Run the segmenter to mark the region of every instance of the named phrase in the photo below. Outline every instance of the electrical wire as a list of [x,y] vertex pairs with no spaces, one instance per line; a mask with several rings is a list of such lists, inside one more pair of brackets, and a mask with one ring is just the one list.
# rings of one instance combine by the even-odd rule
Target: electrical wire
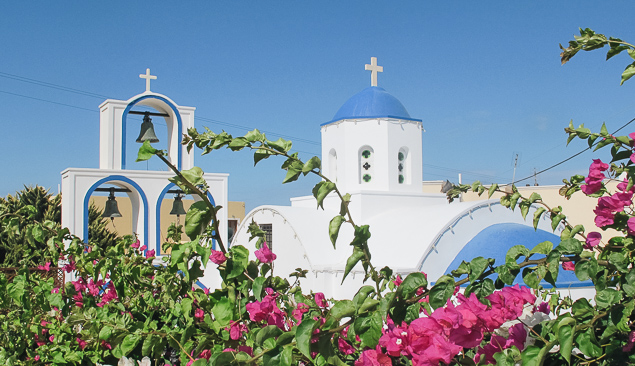
[[[534,177],[538,175],[554,168],[580,155],[590,149],[598,143],[594,143],[594,144],[571,156],[547,168],[533,174],[527,177],[514,181],[508,184],[515,184]],[[626,127],[630,124],[635,121],[635,117],[621,127],[615,131],[610,135],[614,135],[621,130]]]

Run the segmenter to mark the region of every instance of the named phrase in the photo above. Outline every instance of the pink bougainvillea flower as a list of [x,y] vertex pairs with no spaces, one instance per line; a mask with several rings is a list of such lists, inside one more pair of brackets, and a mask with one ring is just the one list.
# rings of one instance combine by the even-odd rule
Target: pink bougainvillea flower
[[146,250],[147,248],[147,246],[145,245],[143,245],[139,247],[139,251],[142,252]]
[[246,309],[249,314],[251,320],[257,322],[266,321],[268,325],[275,325],[284,330],[284,314],[278,307],[274,298],[268,295],[263,298],[262,302],[258,301],[246,304]]
[[591,249],[596,246],[600,243],[602,237],[601,233],[597,232],[590,232],[587,236],[586,240],[586,244],[584,246],[585,249]]
[[263,263],[270,263],[274,261],[277,257],[268,247],[266,242],[263,242],[261,249],[255,251],[254,253],[258,260]]
[[399,274],[398,274],[393,282],[394,285],[398,287],[403,281],[401,278]]
[[247,332],[248,330],[247,326],[245,324],[237,322],[238,321],[232,321],[230,324],[229,333],[230,331],[230,338],[233,340],[237,340],[241,338],[242,338],[243,334]]
[[338,338],[338,348],[342,354],[347,355],[353,354],[355,352],[355,348],[348,342],[342,338]]
[[106,342],[107,341],[102,340],[100,344],[103,348],[106,348],[110,350],[112,349],[112,345],[111,347],[110,343]]
[[82,350],[87,346],[87,342],[78,337],[77,336],[76,340],[78,343],[81,350],[82,348]]
[[297,308],[292,311],[292,316],[296,321],[301,322],[303,314],[309,311],[309,307],[307,304],[303,303],[297,303]]
[[108,282],[107,288],[104,292],[102,296],[102,300],[97,305],[98,307],[102,307],[106,304],[118,298],[116,291],[112,282]]
[[63,269],[68,273],[73,272],[71,271],[76,270],[76,266],[75,262],[71,260],[68,265],[63,266]]
[[138,239],[133,243],[132,242],[131,247],[134,248],[139,248],[140,246],[140,241]]
[[567,271],[574,271],[575,269],[575,264],[572,262],[563,262],[562,264],[562,268]]
[[54,293],[59,293],[59,287],[56,287],[52,289],[51,291],[52,295]]
[[52,335],[49,337],[49,341],[52,342],[53,342],[55,337],[56,336]]
[[151,258],[154,257],[156,253],[155,250],[148,250],[146,253],[145,257],[147,258]]
[[78,293],[73,296],[73,301],[74,299],[75,303],[76,306],[81,308],[83,305],[83,297],[82,293]]
[[378,345],[375,349],[370,349],[366,350],[361,354],[359,359],[355,362],[355,366],[392,366],[391,358],[387,355],[382,353],[380,348]]
[[43,266],[41,265],[37,267],[39,270],[50,271],[51,262],[46,262]]
[[212,252],[209,258],[212,262],[219,265],[225,262],[227,259],[224,253],[221,251],[212,250]]
[[319,292],[314,294],[315,301],[317,305],[318,306],[324,308],[328,306],[328,303],[326,299],[325,300],[325,295],[321,292]]
[[204,359],[209,360],[211,356],[211,351],[208,349],[204,350],[199,354],[200,359],[201,358],[206,358]]
[[595,193],[602,188],[602,182],[605,177],[603,172],[608,169],[608,164],[604,163],[599,159],[594,159],[592,163],[589,168],[589,175],[585,179],[585,185],[581,185],[580,189],[587,195]]
[[550,312],[550,306],[548,302],[543,302],[538,306],[537,311],[538,311],[548,315]]
[[205,314],[203,310],[201,309],[196,309],[195,312],[194,317],[199,321],[203,321]]

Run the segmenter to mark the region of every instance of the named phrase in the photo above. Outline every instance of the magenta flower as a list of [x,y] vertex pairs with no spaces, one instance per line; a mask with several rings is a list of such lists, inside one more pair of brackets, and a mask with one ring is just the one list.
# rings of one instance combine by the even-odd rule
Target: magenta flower
[[76,270],[76,266],[75,262],[71,260],[70,263],[64,266],[63,269],[68,273],[73,272],[71,271]]
[[588,195],[595,193],[602,188],[602,181],[605,177],[603,171],[606,171],[608,168],[608,164],[604,163],[599,159],[594,159],[592,163],[589,168],[589,175],[585,179],[586,186],[585,184],[580,187],[583,192]]
[[394,285],[398,287],[403,281],[401,278],[399,274],[398,274],[393,282]]
[[155,250],[148,250],[146,253],[146,258],[150,258],[154,257],[156,253]]
[[628,219],[627,224],[627,231],[629,235],[635,236],[635,217],[632,217]]
[[627,345],[624,346],[622,350],[624,351],[622,352],[631,352],[631,351],[635,345],[635,331],[631,331],[628,336],[628,338]]
[[348,342],[342,338],[338,338],[338,349],[345,355],[349,355],[355,352],[355,348]]
[[[586,245],[584,245],[585,250],[586,249],[591,249],[599,244],[601,240],[602,236],[599,232],[590,232],[587,236],[586,241]],[[629,221],[630,223],[630,218]]]
[[202,309],[196,309],[195,312],[194,317],[199,321],[203,321],[205,313],[204,312]]
[[132,242],[131,247],[134,248],[139,248],[140,246],[140,241],[138,239],[133,243]]
[[262,302],[258,301],[254,301],[253,303],[246,304],[246,309],[249,314],[251,320],[257,322],[266,321],[268,325],[275,325],[284,330],[284,314],[278,307],[273,297],[268,295],[263,298]]
[[82,350],[87,346],[87,342],[78,337],[77,336],[76,340],[78,343],[81,350]]
[[328,302],[326,301],[325,296],[323,293],[319,292],[317,293],[315,293],[314,296],[317,306],[324,308],[328,306]]
[[141,245],[143,246],[139,247],[139,251],[142,252],[146,250],[147,248],[147,246],[145,245]]
[[562,264],[562,268],[567,271],[574,271],[575,269],[575,264],[572,262],[563,262]]
[[255,251],[254,253],[259,261],[263,263],[270,263],[274,261],[277,257],[268,247],[266,242],[263,242],[261,249]]
[[212,250],[212,252],[209,258],[212,262],[218,265],[219,265],[225,262],[227,259],[224,253],[221,251]]
[[240,323],[236,321],[232,321],[230,327],[229,331],[230,333],[230,338],[233,340],[237,340],[241,338],[242,338],[243,334],[247,332],[248,330],[247,326],[242,323]]
[[378,345],[375,349],[368,349],[363,352],[362,353],[357,361],[355,361],[355,366],[392,366],[392,362],[389,356],[382,353],[380,348]]
[[41,265],[37,267],[39,270],[50,271],[50,268],[51,262],[46,262],[46,264],[42,266],[43,265]]

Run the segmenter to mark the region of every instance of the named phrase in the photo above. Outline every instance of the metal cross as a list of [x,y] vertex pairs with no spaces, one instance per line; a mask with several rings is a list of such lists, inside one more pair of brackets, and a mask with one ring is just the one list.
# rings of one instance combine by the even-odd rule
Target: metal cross
[[150,70],[148,67],[146,70],[146,74],[140,74],[139,77],[143,79],[146,79],[146,92],[149,92],[150,90],[150,81],[154,79],[157,79],[157,76],[150,75]]
[[365,70],[370,70],[371,72],[371,86],[377,86],[377,73],[379,72],[383,72],[383,67],[377,65],[377,58],[375,57],[371,57],[371,64],[366,64],[365,66]]

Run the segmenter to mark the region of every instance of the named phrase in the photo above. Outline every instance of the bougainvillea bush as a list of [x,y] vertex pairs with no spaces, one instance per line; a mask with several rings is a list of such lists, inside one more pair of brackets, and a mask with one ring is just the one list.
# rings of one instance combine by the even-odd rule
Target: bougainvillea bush
[[[312,190],[319,206],[328,194],[341,198],[341,211],[327,229],[335,246],[341,225],[352,225],[355,234],[344,277],[358,264],[365,269],[365,285],[347,299],[329,299],[300,287],[306,271],[301,269],[289,275],[272,272],[276,256],[264,239],[264,234],[255,223],[249,227],[257,248],[252,255],[239,243],[228,247],[219,233],[216,214],[220,208],[209,203],[200,168],[178,172],[160,152],[146,142],[139,151],[138,159],[160,158],[176,173],[171,180],[187,193],[202,198],[188,211],[184,227],[171,227],[167,244],[172,254],[158,259],[132,235],[109,247],[98,247],[42,222],[36,241],[46,237],[46,262],[40,267],[63,266],[72,280],[60,288],[23,268],[11,282],[0,276],[0,363],[7,365],[252,365],[474,365],[479,364],[522,365],[619,365],[635,363],[633,317],[635,291],[634,244],[635,222],[632,200],[635,189],[635,134],[620,136],[603,127],[599,133],[571,125],[566,130],[570,139],[584,138],[592,148],[611,148],[612,161],[593,160],[587,176],[572,176],[561,190],[562,195],[583,194],[597,201],[595,211],[597,227],[615,229],[618,235],[608,238],[605,232],[586,232],[583,227],[569,223],[561,207],[549,207],[537,193],[525,198],[513,187],[505,191],[500,203],[527,216],[531,204],[538,207],[532,218],[535,226],[543,215],[549,215],[554,228],[564,224],[560,243],[540,242],[533,247],[512,246],[503,264],[479,256],[430,284],[424,273],[412,273],[403,278],[393,275],[391,268],[375,268],[367,244],[372,228],[356,224],[348,209],[349,197],[322,174],[317,156],[304,163],[291,151],[291,143],[284,140],[271,141],[256,129],[240,137],[190,129],[183,140],[189,149],[199,148],[205,155],[221,148],[253,150],[255,163],[271,157],[283,158],[284,184],[311,173],[323,178]],[[562,53],[563,63],[580,50],[592,50],[608,44],[610,57],[625,50],[635,59],[634,46],[586,29]],[[561,270],[573,270],[580,281],[592,280],[596,293],[595,298],[573,300],[541,287],[541,280],[554,284]],[[219,289],[200,289],[194,285],[208,265],[217,269],[223,283]],[[450,200],[469,190],[490,195],[499,190],[498,185],[484,186],[478,182],[471,185],[457,185],[447,193]],[[16,220],[2,217],[2,230],[15,230]],[[616,191],[607,190],[606,180],[619,180]],[[182,230],[191,240],[177,243]],[[529,287],[513,285],[520,277]]]

